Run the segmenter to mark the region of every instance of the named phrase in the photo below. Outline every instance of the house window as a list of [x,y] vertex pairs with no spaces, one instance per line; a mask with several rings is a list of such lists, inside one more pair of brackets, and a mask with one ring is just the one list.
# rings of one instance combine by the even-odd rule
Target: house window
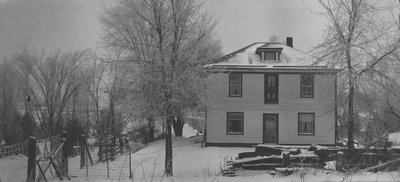
[[277,52],[260,52],[259,55],[261,60],[268,61],[272,61],[279,60],[279,53]]
[[315,113],[299,113],[298,116],[298,134],[301,135],[314,135],[315,133]]
[[278,79],[278,74],[266,74],[265,77],[265,90],[264,99],[265,103],[278,103],[278,86],[279,88]]
[[273,60],[277,60],[276,57],[276,53],[274,52],[263,52],[264,54],[264,58],[262,59],[268,61],[269,59],[269,61]]
[[300,95],[301,93],[301,98],[313,98],[314,90],[314,79],[313,75],[301,75],[301,88]]
[[260,60],[267,61],[275,61],[280,60],[280,55],[283,49],[284,48],[274,47],[276,48],[268,47],[268,45],[266,45],[264,46],[258,47],[256,50],[256,54],[258,54],[260,58]]
[[241,97],[242,95],[242,74],[233,73],[229,75],[229,96],[232,97]]
[[227,115],[227,134],[230,135],[243,135],[243,112],[228,112]]

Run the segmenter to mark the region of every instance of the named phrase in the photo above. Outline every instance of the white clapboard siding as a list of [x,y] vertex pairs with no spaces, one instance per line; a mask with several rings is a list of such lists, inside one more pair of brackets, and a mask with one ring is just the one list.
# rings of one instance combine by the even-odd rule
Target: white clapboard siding
[[[314,75],[314,98],[300,98],[300,74],[279,74],[279,104],[264,104],[264,74],[249,74],[243,73],[242,90],[242,97],[229,97],[229,74],[223,73],[211,74],[208,90],[207,111],[207,143],[263,143],[263,113],[275,113],[279,114],[279,129],[278,144],[334,144],[335,130],[335,74],[318,74]],[[304,136],[298,135],[298,112],[315,112],[315,135],[311,136]],[[244,112],[244,135],[226,135],[227,119],[227,112]]]

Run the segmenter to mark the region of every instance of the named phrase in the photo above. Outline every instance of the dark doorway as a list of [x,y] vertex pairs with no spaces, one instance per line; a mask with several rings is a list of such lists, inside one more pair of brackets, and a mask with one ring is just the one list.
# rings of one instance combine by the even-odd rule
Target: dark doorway
[[263,143],[278,143],[278,114],[264,114],[263,117]]

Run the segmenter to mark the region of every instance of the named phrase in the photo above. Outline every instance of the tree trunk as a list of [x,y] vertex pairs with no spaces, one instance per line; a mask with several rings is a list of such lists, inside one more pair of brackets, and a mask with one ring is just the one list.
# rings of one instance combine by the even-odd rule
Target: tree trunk
[[182,137],[183,128],[184,124],[183,116],[182,114],[178,114],[177,117],[176,121],[173,123],[173,127],[175,134],[176,137]]
[[349,111],[348,122],[348,148],[354,148],[353,128],[354,120],[354,84],[350,84],[349,93],[348,107]]
[[351,60],[350,49],[349,47],[346,51],[346,56],[349,72],[349,86],[348,105],[348,142],[347,144],[348,148],[354,148],[353,128],[354,118],[354,84],[355,80],[354,71],[352,67]]
[[74,94],[73,92],[72,103],[72,118],[75,119],[77,118],[77,108],[78,100],[79,92],[77,88],[76,88],[73,90]]
[[172,176],[173,175],[172,162],[172,139],[172,123],[174,120],[174,118],[171,109],[168,108],[167,111],[166,115],[166,119],[165,138],[166,140],[165,145],[166,143],[165,150],[165,170],[164,175],[168,176]]
[[115,108],[112,98],[111,100],[111,111],[110,113],[112,121],[112,131],[113,141],[112,139],[113,144],[112,144],[114,148],[116,144],[116,135],[115,120]]
[[151,116],[147,117],[147,119],[148,132],[147,135],[148,133],[147,140],[149,142],[153,142],[154,140],[155,125],[154,120],[154,116]]

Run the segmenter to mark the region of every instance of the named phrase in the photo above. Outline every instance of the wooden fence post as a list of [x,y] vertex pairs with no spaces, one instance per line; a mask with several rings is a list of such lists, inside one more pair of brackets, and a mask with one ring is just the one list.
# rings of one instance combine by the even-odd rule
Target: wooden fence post
[[80,169],[81,169],[85,166],[86,162],[85,164],[86,147],[86,140],[85,135],[82,135],[80,141],[79,140],[80,144]]
[[35,182],[36,178],[36,148],[37,142],[35,137],[29,137],[28,140],[28,161],[27,178],[27,182]]
[[[89,174],[88,167],[88,156],[90,156],[90,154],[87,142],[87,138],[85,136],[84,139],[84,152],[83,156],[84,154],[84,158],[86,173],[86,177],[88,177],[88,172]],[[91,161],[92,166],[93,164],[92,159]],[[91,157],[89,158],[91,159]]]
[[125,145],[129,147],[129,174],[130,172],[129,177],[129,179],[132,179],[133,178],[132,171],[132,167],[131,160],[132,162],[131,156],[132,152],[130,143],[129,142],[129,138],[128,138],[125,143]]
[[68,173],[68,157],[69,153],[68,151],[70,146],[69,146],[70,138],[68,136],[68,132],[64,130],[63,129],[61,136],[63,144],[61,151],[61,164],[60,169],[61,167],[61,173],[62,177],[67,177],[65,178],[70,179]]
[[109,178],[109,157],[110,149],[109,151],[110,146],[107,146],[106,149],[105,153],[106,155],[105,154],[107,166],[107,178]]
[[99,149],[98,153],[99,157],[98,157],[100,162],[103,162],[104,160],[103,156],[104,150],[102,146],[102,139],[100,139],[99,142]]

